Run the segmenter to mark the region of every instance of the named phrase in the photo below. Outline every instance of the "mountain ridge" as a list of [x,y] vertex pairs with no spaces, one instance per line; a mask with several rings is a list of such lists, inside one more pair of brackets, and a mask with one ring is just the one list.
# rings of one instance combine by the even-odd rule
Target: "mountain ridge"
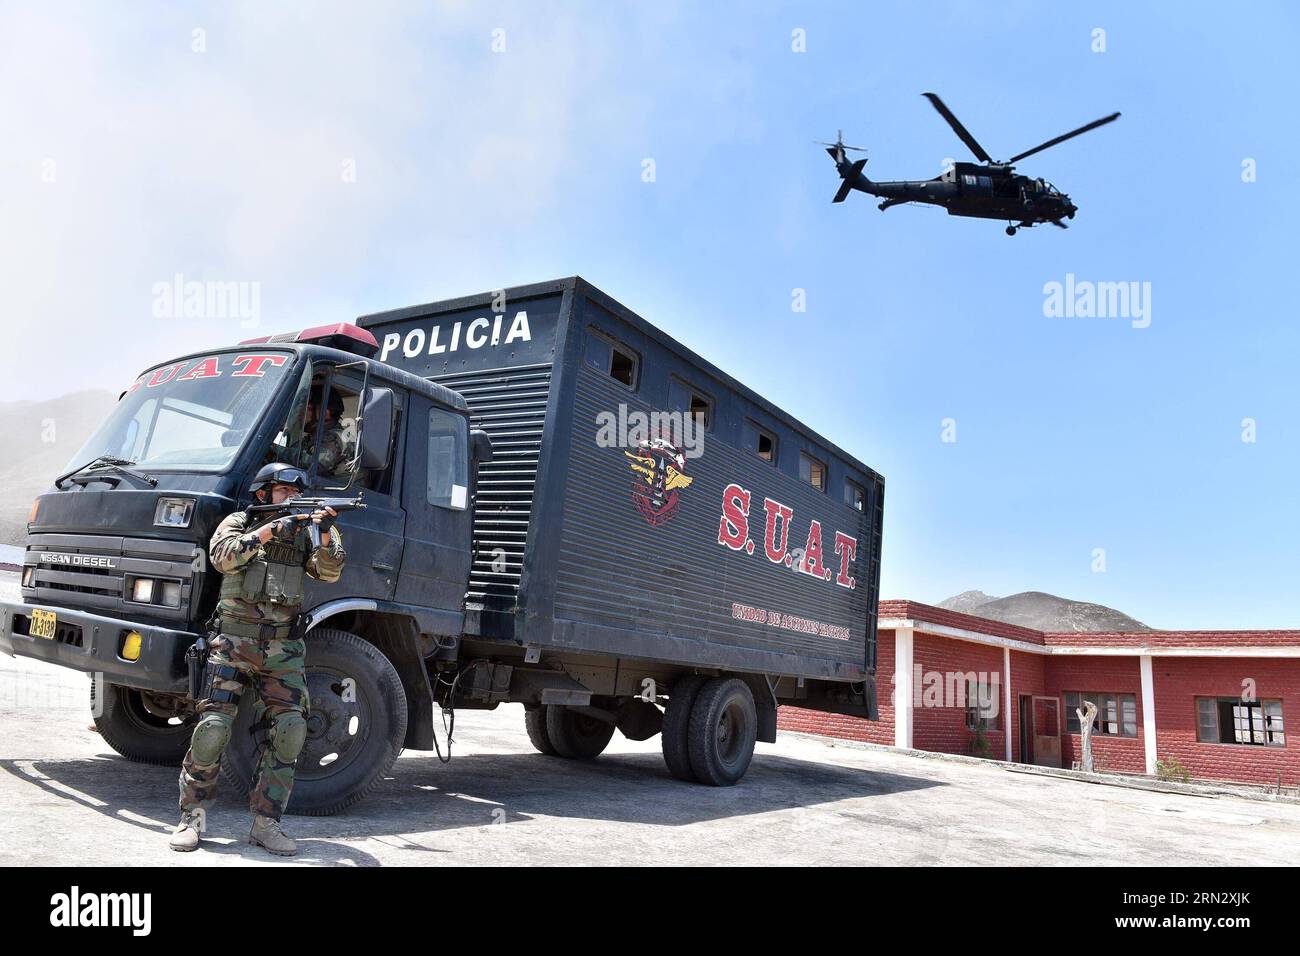
[[996,597],[977,590],[968,590],[945,599],[936,605],[945,609],[1006,623],[1048,632],[1096,633],[1101,632],[1144,632],[1155,629],[1122,612],[1104,605],[1071,599],[1040,591],[1024,591],[1004,597]]

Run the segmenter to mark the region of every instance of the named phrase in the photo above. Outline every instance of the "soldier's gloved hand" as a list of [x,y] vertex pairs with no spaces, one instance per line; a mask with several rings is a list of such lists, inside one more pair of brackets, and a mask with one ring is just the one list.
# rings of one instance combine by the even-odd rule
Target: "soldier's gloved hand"
[[283,523],[293,520],[291,516],[287,516],[267,522],[258,528],[255,533],[259,541],[264,544],[275,538],[279,538],[287,526]]
[[331,508],[328,507],[311,513],[311,520],[318,525],[322,533],[328,532],[333,527],[337,512]]
[[302,516],[296,515],[289,515],[276,519],[272,524],[273,532],[273,536],[279,538],[293,535]]

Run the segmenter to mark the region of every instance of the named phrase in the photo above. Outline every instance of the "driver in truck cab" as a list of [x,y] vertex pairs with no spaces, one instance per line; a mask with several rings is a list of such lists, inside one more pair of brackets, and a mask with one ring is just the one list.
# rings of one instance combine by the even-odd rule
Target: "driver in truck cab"
[[[331,389],[328,402],[322,407],[324,385],[319,383],[312,386],[305,409],[301,435],[288,452],[289,460],[305,470],[316,460],[318,476],[327,477],[346,477],[349,473],[349,467],[356,452],[353,431],[354,422],[343,419],[344,409],[343,396],[337,391]],[[316,445],[316,432],[323,413],[324,420],[318,457]]]
[[[211,565],[223,575],[206,670],[208,688],[197,709],[199,715],[179,778],[181,819],[170,839],[170,847],[181,852],[197,849],[209,805],[215,796],[221,756],[230,739],[241,695],[250,688],[256,696],[253,727],[259,746],[257,766],[249,804],[255,816],[248,841],[280,856],[296,853],[296,843],[282,831],[280,821],[292,789],[295,764],[305,740],[309,702],[305,673],[305,642],[294,626],[304,597],[304,576],[328,583],[338,582],[346,559],[332,507],[305,514],[286,514],[263,521],[264,514],[238,510],[221,521],[210,541]],[[307,489],[309,476],[302,469],[285,463],[272,463],[259,470],[249,489],[260,504],[283,504]],[[312,548],[306,522],[319,526],[320,545]]]

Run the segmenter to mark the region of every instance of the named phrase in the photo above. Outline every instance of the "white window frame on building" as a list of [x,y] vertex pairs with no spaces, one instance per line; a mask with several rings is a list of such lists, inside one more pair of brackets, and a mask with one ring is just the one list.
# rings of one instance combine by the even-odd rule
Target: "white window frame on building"
[[1082,730],[1077,712],[1085,701],[1092,701],[1097,708],[1092,731],[1094,736],[1137,738],[1137,695],[1133,693],[1076,691],[1068,691],[1063,693],[1067,733],[1080,734]]
[[[1259,746],[1285,748],[1286,743],[1281,699],[1246,700],[1228,697],[1199,697],[1195,697],[1197,742],[1235,746]],[[1225,711],[1231,714],[1232,728],[1224,728]],[[1213,727],[1213,739],[1207,739],[1212,721]],[[1233,739],[1224,739],[1224,734],[1231,732]]]

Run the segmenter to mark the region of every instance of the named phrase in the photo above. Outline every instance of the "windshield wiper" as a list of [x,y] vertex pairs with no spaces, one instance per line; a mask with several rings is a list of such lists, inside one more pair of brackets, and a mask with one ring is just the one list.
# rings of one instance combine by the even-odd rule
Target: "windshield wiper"
[[134,460],[124,459],[109,455],[103,455],[92,460],[55,479],[54,484],[56,488],[62,489],[64,482],[84,472],[101,468],[111,468],[146,482],[152,487],[157,486],[157,479],[151,476],[127,467],[136,464]]

